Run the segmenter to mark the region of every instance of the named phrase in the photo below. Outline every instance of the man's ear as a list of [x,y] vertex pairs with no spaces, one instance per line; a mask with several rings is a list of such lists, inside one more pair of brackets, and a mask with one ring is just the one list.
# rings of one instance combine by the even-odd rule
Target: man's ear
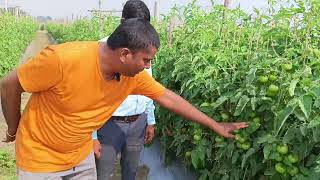
[[131,51],[127,48],[122,48],[120,51],[120,60],[123,64],[129,57],[133,56],[132,55]]

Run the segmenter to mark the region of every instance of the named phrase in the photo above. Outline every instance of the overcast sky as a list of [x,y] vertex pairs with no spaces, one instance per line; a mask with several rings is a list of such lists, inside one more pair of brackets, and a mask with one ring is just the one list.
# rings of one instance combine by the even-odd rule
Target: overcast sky
[[[88,10],[93,9],[98,9],[98,0],[7,0],[9,5],[14,6],[19,6],[33,16],[50,16],[55,18],[68,16],[69,18],[73,13],[76,17],[78,15],[85,16],[89,15]],[[237,7],[240,3],[240,7],[249,13],[252,12],[253,7],[260,8],[265,8],[267,4],[267,0],[231,0],[231,7]],[[192,2],[192,0],[157,0],[159,10],[159,14],[166,14],[169,10],[172,7],[176,4],[181,6],[186,4]],[[122,4],[127,0],[102,0],[102,6],[101,6],[103,10],[122,10]],[[154,4],[154,0],[144,0],[153,15]],[[210,6],[211,4],[210,0],[198,0],[198,4],[201,6]],[[0,6],[3,7],[6,0],[0,0]],[[214,0],[215,3],[220,4],[224,1],[222,0]]]

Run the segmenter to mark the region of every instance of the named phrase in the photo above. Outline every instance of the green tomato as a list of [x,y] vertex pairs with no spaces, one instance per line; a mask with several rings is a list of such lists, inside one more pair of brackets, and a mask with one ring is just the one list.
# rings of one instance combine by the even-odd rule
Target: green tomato
[[235,138],[239,143],[244,143],[246,140],[246,138],[239,134],[237,134],[236,133]]
[[215,139],[216,144],[217,143],[221,143],[224,142],[224,138],[219,136],[216,136]]
[[196,141],[200,141],[201,140],[201,136],[196,134],[193,136],[193,139]]
[[279,78],[275,75],[271,74],[272,75],[269,75],[268,79],[271,81],[275,81]]
[[286,63],[288,64],[282,64],[282,68],[286,71],[290,71],[292,68],[293,67],[291,63]]
[[290,175],[293,176],[297,175],[299,173],[299,169],[295,166],[291,166],[293,167],[288,167],[287,170]]
[[228,120],[229,119],[229,115],[226,113],[223,112],[220,114],[222,119],[224,120]]
[[251,146],[252,145],[248,142],[244,142],[243,144],[242,142],[241,148],[245,150],[248,150]]
[[272,93],[274,92],[267,91],[266,95],[270,97],[273,97],[277,95],[277,93]]
[[188,152],[185,152],[185,157],[190,157],[191,156],[191,152],[190,151],[186,151]]
[[288,157],[289,162],[293,163],[297,163],[299,159],[298,155],[294,154],[289,154]]
[[258,81],[261,83],[267,83],[268,81],[268,77],[266,76],[259,76]]
[[237,134],[240,133],[240,130],[234,130],[233,132]]
[[277,163],[276,162],[275,169],[278,173],[282,174],[286,173],[286,168],[284,164],[282,163]]
[[281,144],[283,145],[278,145],[277,148],[277,152],[281,154],[283,154],[283,155],[288,153],[288,146],[285,144]]
[[279,87],[273,84],[272,84],[269,86],[267,91],[271,93],[277,93],[279,91]]
[[255,117],[254,119],[253,117],[253,122],[258,123],[262,122],[261,121],[261,118],[259,117]]

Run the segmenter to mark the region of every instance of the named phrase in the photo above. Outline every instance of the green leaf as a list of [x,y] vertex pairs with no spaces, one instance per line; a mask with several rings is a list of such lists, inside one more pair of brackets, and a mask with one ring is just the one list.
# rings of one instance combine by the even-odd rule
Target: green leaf
[[258,138],[257,141],[258,144],[267,143],[271,144],[272,143],[277,140],[276,139],[274,136],[266,134],[266,135],[263,136]]
[[255,111],[257,106],[257,103],[258,101],[256,97],[254,97],[250,99],[251,101],[250,100],[251,104],[251,107],[253,111]]
[[225,174],[227,175],[225,175],[220,179],[223,180],[229,180],[229,175]]
[[312,75],[312,70],[309,66],[305,65],[305,67],[303,68],[305,68],[303,72],[303,75],[306,77],[308,77]]
[[212,105],[210,103],[206,102],[203,103],[199,106],[202,107],[210,107]]
[[308,128],[312,128],[316,127],[320,125],[320,117],[318,117],[314,118],[308,125]]
[[294,98],[290,100],[287,104],[287,106],[292,106],[293,107],[297,106],[299,99],[298,98]]
[[320,98],[317,98],[314,103],[314,107],[316,108],[320,108]]
[[293,113],[294,109],[294,107],[290,106],[288,107],[287,107],[283,110],[278,113],[277,120],[277,131],[276,135],[277,134],[279,133],[287,118]]
[[235,113],[234,111],[234,116],[239,116],[247,104],[250,100],[248,96],[244,95],[245,96],[242,96],[237,105],[236,108]]
[[238,92],[233,96],[230,98],[230,102],[233,103],[239,102],[238,101],[241,97],[242,96],[242,92],[240,92],[242,91]]
[[272,146],[268,144],[269,145],[265,145],[263,149],[264,157],[264,159],[268,159],[272,149]]
[[237,151],[233,154],[232,159],[232,164],[235,164],[237,161],[239,157],[239,152]]
[[209,176],[210,172],[207,170],[203,170],[201,171],[201,175],[199,179],[200,180],[208,180],[206,179],[210,177]]
[[314,154],[311,154],[308,158],[306,164],[307,168],[308,167],[312,165],[316,162],[317,158]]
[[303,112],[306,118],[308,119],[310,115],[312,106],[312,96],[308,95],[304,95],[300,101],[299,99],[299,104],[298,102],[300,108]]
[[212,146],[208,146],[210,147],[207,147],[206,153],[208,158],[210,158],[212,154]]
[[200,159],[200,163],[199,161],[198,164],[201,163],[204,165],[206,153],[207,148],[203,145],[199,145],[201,146],[198,146],[198,151],[197,151],[199,159]]
[[306,136],[308,132],[308,127],[307,126],[309,125],[303,124],[305,125],[301,125],[300,128],[301,134],[304,136]]
[[250,148],[243,157],[243,159],[241,165],[242,170],[245,166],[247,158],[249,157],[256,152],[256,150],[252,148]]
[[214,102],[213,109],[215,109],[221,105],[230,98],[226,96],[222,96],[218,98],[216,102]]
[[320,127],[315,127],[314,129],[313,127],[312,133],[313,131],[313,136],[314,142],[318,143],[319,141],[320,143]]
[[318,98],[320,98],[320,87],[315,87],[311,89],[311,92]]
[[255,76],[257,68],[251,68],[249,71],[248,76],[247,74],[246,81],[247,85],[251,84],[254,80],[256,75]]
[[294,95],[295,90],[296,86],[299,81],[298,79],[295,79],[291,81],[289,88],[289,95],[292,96]]
[[306,121],[306,118],[304,114],[300,108],[295,108],[294,113],[295,116],[301,121]]
[[192,163],[195,169],[197,169],[200,158],[199,157],[197,151],[192,151],[191,153],[191,157]]
[[285,143],[289,143],[295,139],[297,138],[297,140],[298,138],[301,143],[302,139],[302,138],[300,130],[297,128],[292,127],[288,129],[283,138],[282,142]]

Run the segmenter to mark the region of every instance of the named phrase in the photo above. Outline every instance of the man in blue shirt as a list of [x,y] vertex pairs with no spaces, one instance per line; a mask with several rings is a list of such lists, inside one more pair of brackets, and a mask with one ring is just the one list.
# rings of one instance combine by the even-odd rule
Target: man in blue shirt
[[[116,160],[117,154],[121,153],[121,159],[120,159],[122,179],[125,180],[134,180],[135,178],[140,158],[140,154],[145,143],[149,144],[152,140],[154,136],[154,126],[155,122],[154,111],[155,108],[152,100],[144,96],[136,95],[131,95],[124,101],[118,109],[114,112],[112,117],[97,133],[93,133],[94,145],[94,152],[96,157],[96,161],[98,180],[105,180],[109,179],[114,169],[114,165]],[[143,1],[137,0],[128,0],[124,6],[122,14],[122,20],[133,18],[143,18],[150,21],[150,14],[149,10]],[[106,37],[100,41],[107,41]],[[150,73],[151,75],[151,69],[146,69]]]

